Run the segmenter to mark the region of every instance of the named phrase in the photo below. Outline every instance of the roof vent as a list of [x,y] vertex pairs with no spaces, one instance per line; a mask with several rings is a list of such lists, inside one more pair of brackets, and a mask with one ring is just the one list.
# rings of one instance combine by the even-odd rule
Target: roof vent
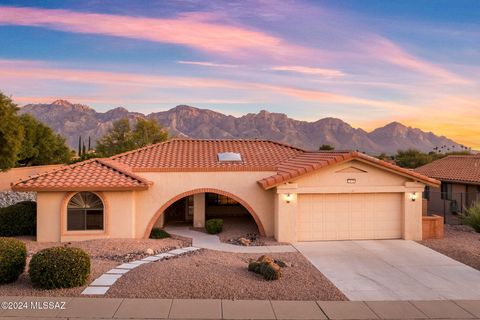
[[240,153],[230,152],[221,152],[223,153],[218,153],[218,160],[222,162],[227,161],[242,161],[242,158]]

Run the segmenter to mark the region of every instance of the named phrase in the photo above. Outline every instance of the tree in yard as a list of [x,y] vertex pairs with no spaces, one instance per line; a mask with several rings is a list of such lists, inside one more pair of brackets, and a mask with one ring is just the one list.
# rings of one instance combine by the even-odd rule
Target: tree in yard
[[149,120],[138,118],[135,128],[133,132],[133,140],[136,148],[138,148],[151,144],[157,143],[168,140],[168,135],[167,131],[162,128],[157,122],[153,120]]
[[168,139],[168,134],[158,123],[153,120],[147,120],[138,118],[134,130],[132,130],[128,119],[126,118],[114,122],[113,126],[107,133],[107,134],[97,141],[96,148],[96,152],[100,155],[106,157],[139,148],[154,143],[165,141]]
[[406,168],[411,168],[411,169],[419,167],[428,163],[434,160],[433,156],[429,154],[423,153],[415,149],[409,149],[407,150],[399,150],[395,156],[395,161],[398,166]]
[[37,120],[28,114],[24,114],[20,116],[20,123],[24,131],[24,136],[21,148],[17,158],[17,164],[21,166],[43,165],[63,163],[67,163],[70,159],[70,150],[62,136],[54,133],[52,129]]
[[0,92],[0,167],[0,171],[5,171],[15,166],[17,158],[17,155],[20,150],[23,137],[23,129],[20,124],[19,118],[16,113],[18,109],[17,105],[13,103],[11,99]]
[[323,144],[319,147],[319,151],[331,151],[335,149],[334,146],[327,144]]

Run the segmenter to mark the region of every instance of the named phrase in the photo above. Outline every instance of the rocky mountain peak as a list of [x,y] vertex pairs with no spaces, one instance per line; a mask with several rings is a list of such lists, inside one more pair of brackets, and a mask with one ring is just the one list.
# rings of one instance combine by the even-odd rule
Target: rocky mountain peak
[[66,100],[60,99],[54,101],[50,104],[53,105],[58,106],[69,107],[73,106],[73,104]]

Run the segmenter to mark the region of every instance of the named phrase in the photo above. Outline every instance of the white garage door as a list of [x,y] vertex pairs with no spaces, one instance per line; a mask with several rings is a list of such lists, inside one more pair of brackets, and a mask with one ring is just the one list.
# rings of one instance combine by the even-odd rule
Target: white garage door
[[396,239],[401,238],[401,203],[402,195],[398,193],[387,193],[383,194],[308,194],[298,196],[297,235],[298,241],[330,240],[369,239]]

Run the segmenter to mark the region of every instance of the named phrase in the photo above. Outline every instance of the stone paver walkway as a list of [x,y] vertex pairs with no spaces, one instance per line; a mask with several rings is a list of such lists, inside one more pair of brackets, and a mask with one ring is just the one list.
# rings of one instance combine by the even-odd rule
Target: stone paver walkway
[[293,252],[298,252],[293,246],[289,245],[263,246],[239,246],[221,242],[218,236],[205,233],[193,230],[186,226],[181,226],[179,227],[166,227],[164,228],[168,233],[192,239],[192,245],[196,247],[219,251],[238,253],[270,253]]
[[[141,319],[480,319],[480,300],[452,301],[343,301],[291,301],[245,300],[179,299],[142,299],[100,298],[66,298],[44,297],[0,297],[0,302],[21,302],[22,310],[5,308],[3,303],[0,312],[0,319]],[[50,303],[52,308],[45,307],[44,303]]]
[[193,247],[186,247],[172,250],[168,252],[162,253],[155,255],[146,257],[140,260],[137,260],[122,264],[108,271],[93,281],[81,294],[84,295],[104,295],[116,281],[129,271],[143,264],[160,261],[183,255],[187,253],[199,250],[200,248],[191,246]]

